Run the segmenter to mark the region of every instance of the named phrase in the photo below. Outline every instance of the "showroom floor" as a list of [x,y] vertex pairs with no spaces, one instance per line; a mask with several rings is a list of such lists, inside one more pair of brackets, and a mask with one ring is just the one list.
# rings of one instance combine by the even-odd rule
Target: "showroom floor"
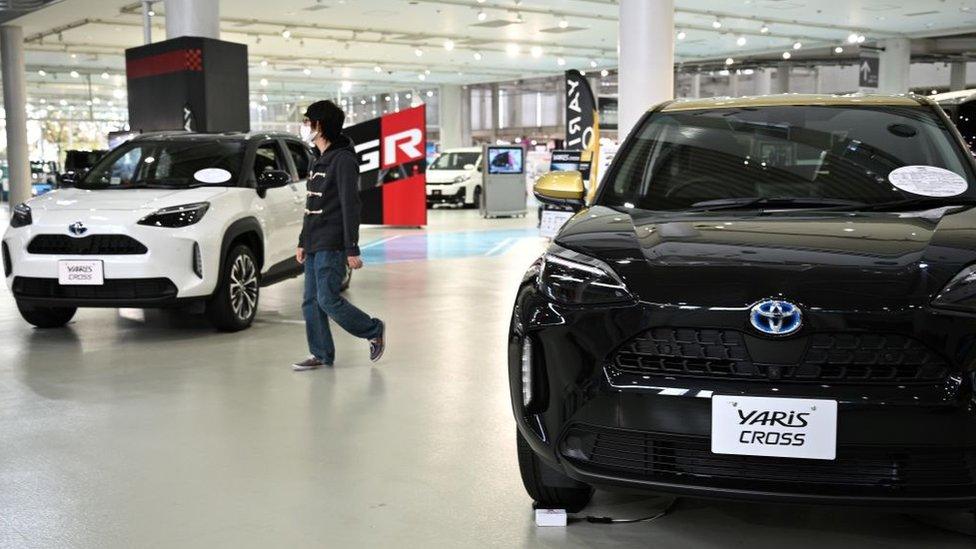
[[[380,365],[370,367],[365,344],[340,334],[338,364],[334,369],[293,374],[288,363],[306,354],[299,302],[301,280],[292,280],[266,290],[254,328],[238,334],[215,334],[200,320],[162,312],[82,310],[66,330],[37,331],[22,322],[5,287],[0,298],[0,547],[270,547],[571,546],[742,547],[972,547],[972,541],[901,515],[874,511],[680,500],[672,515],[651,523],[612,526],[584,524],[538,530],[518,476],[503,347],[516,282],[544,242],[533,235],[534,219],[481,221],[473,211],[435,211],[427,237],[417,230],[364,230],[366,269],[357,273],[348,297],[389,324],[389,348]],[[662,499],[600,493],[586,513],[630,518],[654,513]]]

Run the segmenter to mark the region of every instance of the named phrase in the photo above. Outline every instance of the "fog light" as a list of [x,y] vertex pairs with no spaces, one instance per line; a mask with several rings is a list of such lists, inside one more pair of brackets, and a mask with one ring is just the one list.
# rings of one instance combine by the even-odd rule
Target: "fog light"
[[522,393],[523,403],[523,407],[528,407],[531,403],[533,397],[532,384],[533,377],[532,364],[533,360],[532,351],[532,342],[530,338],[525,338],[522,345],[521,368]]
[[200,247],[198,243],[194,242],[193,247],[193,271],[199,278],[203,279],[202,264],[202,257]]

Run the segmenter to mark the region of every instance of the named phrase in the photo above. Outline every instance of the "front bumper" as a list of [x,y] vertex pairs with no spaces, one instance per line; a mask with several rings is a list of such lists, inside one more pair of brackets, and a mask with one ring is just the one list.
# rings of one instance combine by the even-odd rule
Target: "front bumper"
[[[677,374],[625,376],[614,370],[608,361],[625,341],[658,326],[714,327],[737,324],[710,311],[680,310],[645,303],[611,308],[564,307],[547,301],[529,282],[517,297],[509,345],[509,365],[513,406],[518,427],[538,455],[551,466],[576,479],[597,486],[618,486],[707,497],[816,503],[832,502],[864,505],[976,507],[976,403],[973,396],[973,340],[976,318],[958,315],[950,317],[924,310],[902,314],[833,316],[828,323],[843,332],[865,331],[912,335],[946,357],[952,368],[939,382],[909,383],[814,383],[796,380],[714,379]],[[710,453],[711,399],[713,394],[830,399],[838,400],[837,460],[831,461],[721,455]],[[521,404],[521,341],[532,337],[534,353],[535,399],[528,410]],[[810,315],[811,327],[826,320]]]
[[447,203],[458,203],[466,201],[466,187],[462,184],[428,184],[426,188],[426,199],[428,204]]
[[[88,218],[82,219],[90,229],[85,236],[102,236],[127,235],[144,246],[145,253],[101,253],[97,250],[80,253],[61,253],[56,250],[29,249],[31,242],[39,235],[68,235],[67,228],[79,214],[71,212],[58,216],[66,218],[8,230],[3,239],[9,261],[9,270],[5,272],[7,285],[19,301],[48,306],[107,307],[157,307],[178,305],[187,300],[207,297],[214,292],[219,269],[220,239],[206,234],[208,229],[201,224],[178,229],[167,229],[155,227],[99,224]],[[105,283],[105,287],[57,287],[59,260],[102,260]],[[196,249],[199,249],[199,275],[194,268]],[[55,217],[48,212],[47,218]]]

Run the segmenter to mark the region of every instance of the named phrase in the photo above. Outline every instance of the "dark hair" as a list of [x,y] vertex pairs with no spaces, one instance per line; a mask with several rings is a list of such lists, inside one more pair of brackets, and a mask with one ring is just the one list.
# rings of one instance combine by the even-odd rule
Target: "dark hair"
[[334,141],[339,137],[345,118],[345,114],[340,107],[330,100],[322,100],[311,104],[306,110],[304,117],[311,122],[313,129],[317,129],[324,137],[330,141]]

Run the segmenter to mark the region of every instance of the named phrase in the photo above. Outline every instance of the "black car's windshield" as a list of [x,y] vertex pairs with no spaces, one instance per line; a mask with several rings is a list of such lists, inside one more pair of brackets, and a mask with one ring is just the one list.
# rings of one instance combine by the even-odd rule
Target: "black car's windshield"
[[[231,175],[226,181],[217,184],[232,186],[236,183],[242,162],[244,148],[242,141],[234,140],[206,141],[181,140],[177,141],[138,141],[125,144],[110,152],[94,166],[78,187],[85,188],[183,187],[204,184],[193,176],[201,170],[212,168],[224,170]],[[211,175],[207,181],[215,181]]]
[[929,106],[844,106],[787,106],[745,107],[659,112],[648,119],[622,157],[614,177],[606,182],[597,203],[615,207],[674,211],[838,207],[853,209],[895,203],[914,204],[913,199],[966,203],[976,200],[975,180],[964,151],[953,138],[941,119]]
[[470,169],[470,167],[466,168],[466,166],[475,166],[481,153],[477,152],[445,152],[436,158],[436,160],[430,165],[429,170],[459,170]]

